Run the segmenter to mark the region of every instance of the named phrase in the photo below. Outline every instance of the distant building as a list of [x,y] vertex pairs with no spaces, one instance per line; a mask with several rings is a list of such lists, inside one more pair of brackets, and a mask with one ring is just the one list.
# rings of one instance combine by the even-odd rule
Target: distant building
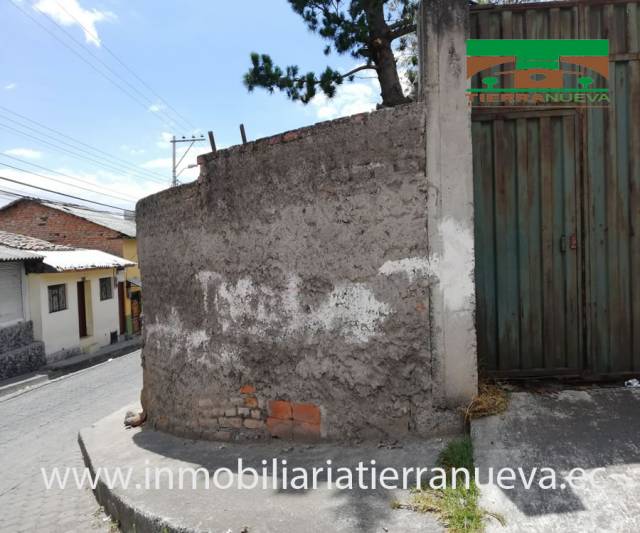
[[[125,269],[136,266],[133,262],[98,250],[79,249],[53,243],[22,235],[0,231],[0,341],[5,336],[15,335],[12,328],[23,323],[29,326],[18,326],[19,332],[24,338],[23,345],[29,340],[30,330],[32,339],[43,342],[46,362],[52,362],[80,352],[90,352],[117,341],[119,336],[118,303],[117,287],[119,278],[124,280]],[[18,363],[12,363],[18,370],[14,374],[35,369],[39,361],[30,362],[23,359]],[[0,355],[0,367],[7,366],[2,361],[7,358]]]
[[120,281],[117,287],[118,296],[119,334],[135,334],[140,332],[140,318],[142,310],[142,300],[140,272],[137,266],[138,259],[137,252],[136,225],[131,212],[127,212],[127,216],[121,216],[111,213],[77,205],[28,198],[15,200],[0,209],[0,230],[26,235],[61,245],[98,250],[127,259],[137,264],[126,270],[124,279]]

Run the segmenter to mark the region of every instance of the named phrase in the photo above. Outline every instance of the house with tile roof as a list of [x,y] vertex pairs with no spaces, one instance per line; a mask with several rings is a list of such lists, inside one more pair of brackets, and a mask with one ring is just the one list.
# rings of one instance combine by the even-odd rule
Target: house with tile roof
[[0,230],[0,379],[34,370],[46,362],[50,363],[83,352],[91,352],[119,340],[119,325],[117,287],[127,268],[136,267],[135,263],[99,250],[78,248],[53,243],[25,235]]
[[[137,264],[138,260],[135,219],[132,212],[125,212],[124,215],[74,204],[50,201],[34,198],[20,198],[0,208],[0,230],[23,234],[57,244],[87,249],[94,249],[125,258]],[[140,319],[142,311],[142,298],[140,274],[137,265],[126,270],[124,279],[120,281],[117,288],[119,321],[118,331],[122,336],[140,333]]]

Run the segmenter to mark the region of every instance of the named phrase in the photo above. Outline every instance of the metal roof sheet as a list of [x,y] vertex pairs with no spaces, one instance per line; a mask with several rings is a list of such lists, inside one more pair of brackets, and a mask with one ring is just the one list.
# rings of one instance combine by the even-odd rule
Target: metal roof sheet
[[40,253],[35,252],[31,251],[18,249],[1,245],[0,246],[0,261],[4,262],[9,261],[21,261],[33,259],[42,259],[44,256]]
[[77,216],[101,226],[114,230],[128,237],[136,238],[136,226],[135,221],[126,219],[115,214],[95,210],[75,205],[51,202],[41,201],[42,205]]
[[127,260],[98,250],[75,249],[67,251],[46,251],[42,252],[44,256],[43,263],[53,268],[59,272],[73,270],[84,270],[100,268],[122,268],[130,266],[135,266],[136,263]]

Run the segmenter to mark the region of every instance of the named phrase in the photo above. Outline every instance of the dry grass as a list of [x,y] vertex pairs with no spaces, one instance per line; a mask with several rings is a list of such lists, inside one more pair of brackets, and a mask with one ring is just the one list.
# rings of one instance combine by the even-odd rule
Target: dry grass
[[465,420],[467,421],[488,416],[499,414],[505,411],[508,406],[508,396],[505,390],[496,384],[490,383],[481,383],[479,386],[479,393],[470,403],[465,412]]

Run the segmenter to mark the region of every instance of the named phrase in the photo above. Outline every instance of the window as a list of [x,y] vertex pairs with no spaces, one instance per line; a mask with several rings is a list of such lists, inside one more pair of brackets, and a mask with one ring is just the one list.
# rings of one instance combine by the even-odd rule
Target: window
[[68,309],[67,308],[66,289],[66,284],[60,284],[58,285],[53,285],[48,287],[49,312],[52,313]]
[[112,282],[111,278],[100,278],[100,300],[107,300],[113,298],[112,286]]

